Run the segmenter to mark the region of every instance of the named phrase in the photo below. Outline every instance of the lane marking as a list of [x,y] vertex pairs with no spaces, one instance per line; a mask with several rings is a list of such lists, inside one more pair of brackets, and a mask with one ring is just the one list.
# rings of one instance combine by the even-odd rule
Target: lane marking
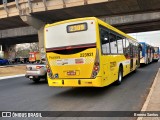
[[21,77],[25,76],[25,74],[22,74],[18,75],[8,76],[0,77],[0,81],[1,80],[12,78]]
[[[151,99],[151,97],[153,93],[155,87],[158,80],[158,76],[160,76],[160,67],[159,69],[154,80],[149,92],[149,93],[145,102],[144,103],[142,108],[141,111],[146,111],[149,103]],[[138,117],[137,120],[143,120],[143,117]]]

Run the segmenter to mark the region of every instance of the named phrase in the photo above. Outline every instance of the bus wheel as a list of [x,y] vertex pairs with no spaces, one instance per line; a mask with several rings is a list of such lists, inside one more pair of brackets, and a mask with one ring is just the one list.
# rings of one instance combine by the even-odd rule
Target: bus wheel
[[120,85],[122,81],[123,75],[123,71],[122,67],[119,67],[118,78],[116,82],[116,85]]

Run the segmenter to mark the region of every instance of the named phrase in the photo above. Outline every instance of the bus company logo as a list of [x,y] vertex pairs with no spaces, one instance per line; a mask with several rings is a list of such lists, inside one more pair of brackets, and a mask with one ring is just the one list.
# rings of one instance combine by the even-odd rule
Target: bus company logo
[[75,59],[75,63],[78,64],[83,64],[84,62],[85,61],[81,58],[79,59]]
[[12,117],[11,114],[12,116],[11,112],[2,112],[2,117]]

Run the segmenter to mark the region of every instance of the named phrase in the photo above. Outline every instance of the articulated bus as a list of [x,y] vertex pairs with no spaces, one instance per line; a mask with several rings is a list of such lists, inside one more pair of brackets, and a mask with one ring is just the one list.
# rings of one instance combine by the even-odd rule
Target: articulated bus
[[154,56],[153,54],[154,58],[153,56],[153,61],[158,62],[158,61],[160,57],[160,52],[159,47],[154,47]]
[[49,86],[64,87],[101,87],[106,86],[114,82],[114,83],[121,84],[122,78],[131,72],[137,69],[140,63],[139,44],[136,39],[133,38],[117,29],[106,23],[94,17],[88,17],[86,18],[80,18],[68,20],[51,24],[46,25],[44,30],[45,34],[45,47],[47,60],[47,64],[48,82]]
[[154,53],[154,47],[144,42],[140,42],[142,49],[140,53],[140,63],[143,64],[148,64],[152,62],[153,61]]

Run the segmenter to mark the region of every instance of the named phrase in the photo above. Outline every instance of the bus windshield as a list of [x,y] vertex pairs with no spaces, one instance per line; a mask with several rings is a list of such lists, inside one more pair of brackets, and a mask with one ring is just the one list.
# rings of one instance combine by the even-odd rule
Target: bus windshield
[[157,53],[159,52],[159,48],[157,47],[154,48],[156,54]]
[[30,58],[34,58],[34,54],[29,54],[29,56]]
[[80,46],[82,47],[88,45],[95,45],[96,41],[96,32],[95,21],[93,20],[84,20],[86,21],[72,22],[66,23],[53,26],[45,28],[46,46],[46,50],[48,51],[53,50],[51,51],[66,49],[70,47]]

